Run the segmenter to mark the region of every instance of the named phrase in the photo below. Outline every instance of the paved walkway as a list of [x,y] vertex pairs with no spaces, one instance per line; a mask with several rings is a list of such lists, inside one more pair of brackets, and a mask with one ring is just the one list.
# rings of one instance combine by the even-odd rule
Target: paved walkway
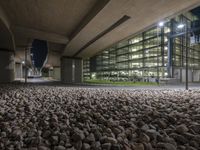
[[[171,85],[156,85],[138,86],[116,86],[104,84],[84,84],[86,83],[80,84],[64,84],[56,80],[54,80],[51,78],[29,78],[28,81],[28,83],[33,84],[45,85],[50,86],[60,86],[71,87],[88,88],[105,88],[122,89],[127,89],[131,90],[138,89],[149,89],[154,90],[171,89],[184,90],[185,88],[185,84]],[[189,83],[189,89],[200,89],[200,83]],[[16,81],[24,82],[24,79],[19,79]]]

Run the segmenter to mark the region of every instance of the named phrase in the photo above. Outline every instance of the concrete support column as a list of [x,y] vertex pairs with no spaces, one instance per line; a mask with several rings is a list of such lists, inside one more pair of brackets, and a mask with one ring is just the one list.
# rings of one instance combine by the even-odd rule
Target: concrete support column
[[82,67],[83,67],[82,63],[82,59],[80,58],[63,57],[62,59],[61,57],[61,81],[65,83],[81,83],[82,81]]
[[2,49],[0,49],[0,83],[6,82],[10,82],[14,81],[15,75],[15,68],[14,70],[15,66],[14,57],[14,52]]
[[19,78],[17,79],[22,78],[23,78],[23,74],[22,67],[23,69],[22,63],[15,63],[15,78]]
[[53,78],[57,80],[61,80],[60,74],[61,72],[60,66],[54,66],[53,69]]

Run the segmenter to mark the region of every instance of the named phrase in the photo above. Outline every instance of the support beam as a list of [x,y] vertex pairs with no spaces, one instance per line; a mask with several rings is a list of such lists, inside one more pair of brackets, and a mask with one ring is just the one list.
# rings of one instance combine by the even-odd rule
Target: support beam
[[[81,21],[75,29],[74,32],[73,30],[69,37],[69,42],[72,42],[79,33],[93,20],[91,19],[94,19],[97,15],[110,1],[111,0],[101,0],[97,1],[95,5],[88,13]],[[66,52],[68,48],[68,47],[67,43],[66,46],[63,52],[63,55],[68,55],[67,53],[69,52]]]
[[81,22],[77,27],[71,34],[70,36],[70,40],[74,38],[89,22],[105,7],[108,3],[110,0],[99,0],[101,1],[97,1],[97,2],[90,12],[83,18]]
[[67,44],[69,40],[66,36],[61,35],[53,33],[46,32],[30,28],[23,27],[19,26],[15,26],[12,28],[15,35],[19,36],[23,36],[29,38],[43,40],[60,44]]

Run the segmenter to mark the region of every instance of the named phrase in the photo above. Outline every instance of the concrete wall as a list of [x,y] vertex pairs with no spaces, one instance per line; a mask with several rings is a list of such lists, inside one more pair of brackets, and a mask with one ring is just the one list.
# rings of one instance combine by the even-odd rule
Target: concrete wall
[[[189,69],[188,72],[188,81],[191,82],[200,82],[200,70],[195,70]],[[181,80],[179,81],[181,82],[185,82],[186,80],[185,68],[181,68],[183,69],[176,68],[175,70],[174,68],[174,78]]]
[[83,72],[82,66],[83,68],[83,61],[79,59],[75,59],[75,81],[79,83],[83,82],[82,81],[82,77],[83,79],[82,74],[83,76],[82,70]]
[[15,68],[14,70],[15,66],[14,59],[14,54],[13,52],[5,51],[0,50],[0,82],[10,82],[14,81],[15,73]]
[[22,65],[21,63],[15,63],[15,78],[23,78],[23,74]]
[[179,79],[181,79],[181,69],[174,69],[174,78]]
[[61,73],[60,75],[61,71],[60,67],[54,67],[53,70],[53,78],[57,80],[61,80]]
[[72,61],[73,63],[72,59],[70,59],[62,58],[61,61],[61,81],[64,82],[68,83],[72,83]]
[[194,70],[193,73],[193,81],[195,82],[199,82],[200,80],[200,70]]
[[63,57],[61,60],[61,81],[67,83],[81,83],[82,81],[82,59],[74,58]]
[[[186,72],[184,68],[182,69],[176,69],[176,71],[174,73],[178,74],[173,76],[176,78],[181,79],[181,82],[185,82],[186,80]],[[188,82],[192,82],[192,80],[194,77],[194,76],[191,69],[189,69],[188,72]]]

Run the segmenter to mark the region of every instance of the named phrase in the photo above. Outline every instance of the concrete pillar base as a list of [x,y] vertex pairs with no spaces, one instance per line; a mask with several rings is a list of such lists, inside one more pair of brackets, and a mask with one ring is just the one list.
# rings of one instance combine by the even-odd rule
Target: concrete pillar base
[[15,70],[14,72],[15,68],[14,70],[15,66],[14,57],[14,52],[6,50],[4,50],[0,49],[0,83],[3,83],[10,82],[14,81],[15,75]]
[[62,57],[64,58],[61,58],[61,81],[65,83],[82,83],[82,59],[80,58]]

